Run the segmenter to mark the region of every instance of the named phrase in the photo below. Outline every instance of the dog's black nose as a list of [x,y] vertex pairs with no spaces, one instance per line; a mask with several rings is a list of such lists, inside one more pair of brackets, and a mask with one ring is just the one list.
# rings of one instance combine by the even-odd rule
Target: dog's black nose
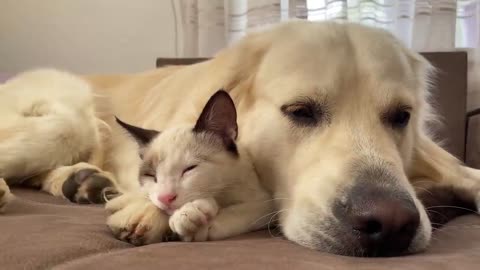
[[408,201],[392,198],[364,198],[356,205],[352,207],[356,210],[352,211],[350,217],[353,233],[357,235],[364,254],[368,256],[394,256],[403,253],[407,250],[419,227],[419,214],[415,207]]
[[359,256],[396,256],[408,253],[413,240],[419,232],[420,222],[420,215],[412,197],[406,189],[400,185],[401,181],[397,180],[395,175],[384,168],[370,168],[359,173],[354,180],[355,184],[344,191],[344,197],[334,204],[333,213],[338,222],[338,237],[347,253]]

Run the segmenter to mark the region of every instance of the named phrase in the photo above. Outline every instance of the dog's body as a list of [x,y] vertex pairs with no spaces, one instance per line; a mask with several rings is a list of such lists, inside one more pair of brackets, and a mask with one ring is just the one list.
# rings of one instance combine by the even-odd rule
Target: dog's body
[[[95,116],[91,113],[93,105],[83,107],[82,114],[87,118],[71,117],[74,126],[57,126],[56,133],[70,134],[67,144],[86,137],[83,133],[92,134],[86,144],[76,143],[70,151],[79,154],[69,156],[55,151],[46,158],[41,153],[47,151],[42,143],[56,137],[33,128],[34,123],[0,126],[0,176],[9,179],[17,179],[41,172],[41,176],[34,178],[49,192],[65,196],[77,201],[96,201],[94,191],[109,186],[105,181],[92,190],[87,183],[108,179],[114,182],[124,197],[108,207],[113,213],[107,222],[114,232],[122,233],[133,224],[141,224],[128,233],[144,238],[145,243],[160,241],[167,230],[167,219],[146,199],[129,191],[138,188],[129,179],[138,177],[138,161],[132,159],[133,144],[119,133],[113,122],[113,112],[126,121],[147,128],[159,130],[183,123],[193,124],[203,105],[217,89],[225,88],[234,99],[238,112],[239,140],[250,154],[263,185],[271,191],[277,205],[280,227],[287,238],[308,247],[349,255],[393,255],[423,250],[429,244],[431,227],[426,211],[415,195],[414,187],[449,186],[465,188],[472,199],[478,199],[480,172],[465,167],[428,137],[425,125],[430,116],[427,94],[427,81],[430,68],[423,58],[405,48],[394,38],[382,30],[351,24],[292,22],[261,33],[252,34],[234,46],[223,51],[210,61],[190,66],[170,67],[133,75],[86,77],[95,93]],[[5,149],[20,149],[28,143],[34,149],[24,156],[19,151],[5,157]],[[20,162],[36,164],[32,167],[12,164],[11,156],[21,156]],[[48,81],[65,75],[37,73]],[[19,87],[8,83],[0,91],[13,91]],[[56,95],[44,98],[48,104],[57,102]],[[20,132],[28,131],[31,136],[17,140]],[[33,90],[37,87],[32,79],[24,78]],[[76,124],[89,129],[75,133]],[[76,91],[71,91],[73,99],[78,100]],[[31,114],[21,116],[31,118]]]

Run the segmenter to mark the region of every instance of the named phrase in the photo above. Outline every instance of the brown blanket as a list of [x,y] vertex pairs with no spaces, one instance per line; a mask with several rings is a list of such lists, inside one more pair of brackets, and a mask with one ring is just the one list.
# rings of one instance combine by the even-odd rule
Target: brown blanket
[[466,216],[453,221],[434,235],[434,240],[428,252],[412,256],[392,258],[357,258],[338,256],[309,250],[278,237],[273,237],[267,232],[258,232],[224,241],[196,243],[181,243],[177,242],[163,243],[140,247],[134,247],[113,238],[105,224],[105,213],[101,207],[75,205],[58,198],[35,191],[14,189],[17,198],[4,215],[0,215],[0,270],[19,269],[116,269],[169,269],[174,270],[189,269],[272,269],[276,270],[289,269],[397,269],[401,270],[430,269],[480,269],[480,218],[476,216]]

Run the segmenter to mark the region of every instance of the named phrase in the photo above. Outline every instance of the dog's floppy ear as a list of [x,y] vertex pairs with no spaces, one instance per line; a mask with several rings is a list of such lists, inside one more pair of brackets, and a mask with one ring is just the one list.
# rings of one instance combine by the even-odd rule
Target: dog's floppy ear
[[208,100],[199,117],[193,130],[195,132],[211,132],[221,137],[229,150],[234,150],[236,153],[235,142],[238,135],[237,116],[236,109],[233,101],[229,94],[223,90],[219,90]]
[[137,142],[140,146],[141,147],[143,147],[149,144],[154,138],[160,134],[160,132],[155,130],[145,129],[135,126],[126,123],[122,121],[117,117],[115,117],[116,120],[118,124],[128,131],[128,132]]

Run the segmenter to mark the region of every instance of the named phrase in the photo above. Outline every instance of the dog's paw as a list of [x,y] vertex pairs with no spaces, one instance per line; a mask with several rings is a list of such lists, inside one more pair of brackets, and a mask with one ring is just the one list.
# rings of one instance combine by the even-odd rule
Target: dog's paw
[[7,205],[13,198],[13,195],[12,195],[8,186],[4,180],[5,179],[0,178],[0,213],[2,213],[4,212]]
[[137,246],[149,244],[163,241],[167,238],[169,230],[168,225],[168,216],[147,199],[143,196],[136,194],[123,194],[106,203],[106,209],[112,213],[108,218],[107,223],[116,238]]
[[111,198],[114,197],[117,193],[114,187],[111,177],[108,173],[99,171],[99,170],[91,168],[84,168],[73,171],[63,183],[62,190],[63,195],[72,202],[83,204],[99,204],[104,203]]
[[199,199],[184,205],[179,209],[173,213],[169,220],[170,229],[179,236],[182,241],[205,241],[208,239],[209,223],[218,213],[218,206],[214,199]]
[[480,192],[477,192],[475,200],[476,205],[476,209],[477,213],[480,213]]

